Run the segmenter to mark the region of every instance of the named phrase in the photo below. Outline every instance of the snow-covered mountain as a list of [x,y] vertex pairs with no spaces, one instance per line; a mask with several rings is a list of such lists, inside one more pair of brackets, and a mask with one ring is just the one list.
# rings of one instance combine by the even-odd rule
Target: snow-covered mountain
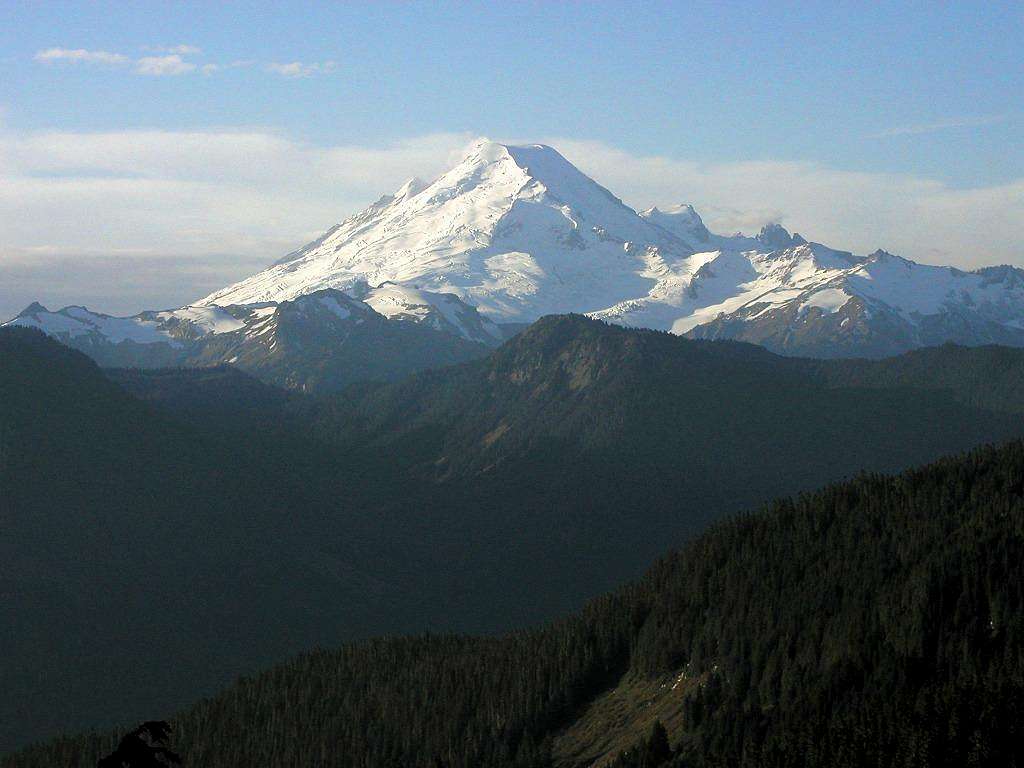
[[[392,380],[423,369],[462,362],[482,356],[502,339],[488,335],[501,332],[453,297],[433,299],[448,307],[451,318],[442,325],[420,316],[378,313],[370,304],[329,288],[288,301],[228,306],[189,307],[161,312],[145,312],[132,317],[112,317],[74,306],[52,312],[35,302],[6,325],[36,328],[85,353],[105,367],[150,367],[234,365],[266,381],[289,389],[328,391],[362,380]],[[412,302],[414,292],[406,305],[411,314],[423,308]],[[373,296],[383,303],[386,291]]]
[[180,309],[156,312],[145,312],[132,317],[115,317],[91,311],[81,306],[69,306],[53,313],[38,303],[33,303],[7,324],[39,328],[51,336],[72,339],[92,338],[113,343],[131,342],[139,344],[162,343],[178,349],[189,341],[211,334],[224,333],[239,330],[245,324],[229,310],[217,306],[185,307]]
[[[954,268],[922,265],[879,250],[864,258],[836,252],[814,243],[767,254],[743,254],[751,257],[739,264],[722,255],[706,263],[689,286],[695,308],[691,315],[674,322],[672,329],[695,338],[732,338],[757,343],[779,352],[822,357],[894,355],[917,347],[953,342],[966,345],[997,344],[1024,346],[1024,270],[1006,266],[992,267],[966,272]],[[619,322],[628,322],[626,314],[615,318]]]
[[969,344],[994,343],[1024,345],[1024,270],[1003,266],[967,272],[950,267],[921,265],[879,250],[863,258],[814,243],[809,243],[774,224],[755,238],[761,247],[741,250],[725,247],[684,258],[647,296],[625,301],[592,315],[624,325],[660,328],[698,338],[733,338],[759,343],[777,351],[818,356],[883,355],[947,341]]
[[544,314],[597,311],[629,297],[645,295],[665,266],[695,250],[689,243],[647,221],[549,147],[538,145],[517,147],[482,141],[473,145],[459,164],[428,185],[415,180],[328,231],[325,235],[254,276],[206,297],[199,304],[223,305],[287,299],[324,287],[350,291],[363,282],[373,286],[390,283],[437,293],[454,293],[495,321],[531,321]]
[[211,306],[285,300],[325,287],[348,291],[388,316],[415,317],[444,328],[454,313],[445,305],[456,297],[479,310],[472,323],[455,323],[461,336],[482,340],[501,334],[493,324],[480,332],[476,321],[527,322],[549,313],[581,312],[623,325],[655,328],[696,337],[746,339],[785,353],[830,356],[889,354],[944,341],[1024,345],[1024,272],[1007,266],[971,271],[917,264],[881,251],[863,257],[808,241],[773,223],[754,236],[713,234],[690,204],[635,212],[552,149],[543,145],[513,146],[481,140],[471,146],[460,163],[431,183],[413,180],[260,273],[206,297],[197,304]]
[[494,346],[508,338],[510,328],[548,314],[579,312],[622,325],[653,328],[698,338],[730,338],[756,342],[781,353],[820,356],[880,356],[947,341],[969,344],[994,343],[1024,346],[1024,270],[1003,266],[965,272],[954,268],[922,265],[879,251],[864,257],[808,241],[776,224],[766,225],[756,236],[712,234],[691,204],[649,209],[638,214],[547,145],[511,146],[479,139],[456,166],[429,184],[415,179],[264,270],[182,309],[116,319],[71,306],[53,314],[34,304],[13,323],[36,326],[73,343],[108,364],[164,364],[193,356],[196,343],[204,345],[203,361],[214,362],[209,350],[221,350],[223,363],[233,360],[232,340],[260,337],[274,308],[326,290],[342,295],[353,317],[365,311],[406,325],[417,324],[461,341]]
[[144,312],[131,317],[116,317],[92,311],[82,306],[69,306],[53,312],[37,302],[33,302],[15,318],[1,325],[37,328],[68,345],[87,353],[102,365],[151,367],[181,364],[195,345],[210,336],[241,331],[245,328],[245,311],[234,308],[188,306],[175,310]]

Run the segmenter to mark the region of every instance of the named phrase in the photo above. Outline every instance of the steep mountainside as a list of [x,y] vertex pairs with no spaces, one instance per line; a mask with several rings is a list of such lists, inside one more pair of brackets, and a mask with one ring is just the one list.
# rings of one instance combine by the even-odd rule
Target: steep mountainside
[[922,365],[880,360],[862,387],[842,387],[827,369],[857,363],[785,359],[746,344],[692,341],[654,331],[631,331],[578,316],[547,318],[484,359],[390,384],[362,384],[323,399],[277,392],[231,368],[122,372],[114,375],[135,397],[126,396],[83,356],[30,329],[0,328],[0,479],[2,622],[21,631],[0,635],[0,750],[64,729],[128,720],[166,711],[286,654],[384,631],[496,631],[520,627],[575,609],[586,599],[634,577],[671,542],[681,542],[724,514],[869,468],[891,471],[982,443],[1024,435],[1020,399],[1013,387],[984,388],[1024,360],[1022,351],[937,349],[925,366],[945,371],[942,389],[920,387]]
[[[246,679],[175,717],[176,746],[189,766],[386,766],[474,768],[550,766],[808,768],[1013,766],[1024,762],[1024,734],[1019,715],[1024,693],[1024,446],[1017,442],[1000,450],[989,449],[890,478],[865,476],[718,526],[661,562],[637,583],[593,602],[581,612],[543,628],[499,638],[444,636],[378,640],[305,654],[262,675]],[[116,734],[92,734],[52,742],[10,757],[3,768],[91,765],[116,743]],[[667,741],[647,740],[656,719],[667,725]]]

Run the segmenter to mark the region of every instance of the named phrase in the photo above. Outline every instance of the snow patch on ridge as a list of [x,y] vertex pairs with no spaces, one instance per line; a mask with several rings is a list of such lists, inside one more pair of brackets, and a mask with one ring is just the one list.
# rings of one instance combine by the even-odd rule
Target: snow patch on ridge
[[825,313],[833,314],[839,311],[852,297],[841,289],[827,288],[815,292],[809,297],[801,303],[798,311],[802,313],[811,308],[821,308]]
[[245,323],[219,307],[187,306],[180,309],[155,313],[155,317],[164,321],[175,319],[189,323],[206,332],[212,334],[229,333],[243,328]]
[[347,319],[351,316],[351,312],[348,308],[341,306],[335,297],[331,296],[318,297],[319,304],[324,307],[335,316],[342,320]]
[[377,312],[389,318],[399,318],[427,324],[436,329],[452,333],[467,339],[493,344],[503,340],[502,331],[494,322],[478,313],[475,308],[467,304],[453,293],[435,293],[422,290],[417,287],[392,283],[385,283],[377,287],[360,292],[360,298]]

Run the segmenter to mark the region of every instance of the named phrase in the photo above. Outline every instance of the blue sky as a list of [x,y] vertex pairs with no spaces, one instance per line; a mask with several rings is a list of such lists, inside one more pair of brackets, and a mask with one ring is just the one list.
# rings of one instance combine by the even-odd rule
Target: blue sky
[[[1020,219],[1024,171],[1024,7],[1019,3],[514,3],[490,4],[8,3],[0,13],[0,313],[37,294],[56,265],[89,265],[105,275],[111,261],[162,277],[120,291],[88,285],[89,300],[123,311],[134,301],[182,302],[268,261],[414,174],[440,171],[456,148],[478,134],[505,140],[547,140],[632,205],[693,201],[719,227],[744,227],[772,217],[840,248],[886,247],[920,260],[971,265],[993,261],[1024,263]],[[188,211],[188,189],[214,195],[215,186],[255,212],[250,223],[239,210]],[[132,202],[120,224],[104,201],[114,179]],[[230,137],[240,134],[259,145],[249,163]],[[832,194],[838,214],[811,203]],[[305,185],[295,163],[317,166]],[[788,187],[807,184],[806,201]],[[248,164],[272,169],[260,179]],[[184,210],[177,223],[167,210]]]

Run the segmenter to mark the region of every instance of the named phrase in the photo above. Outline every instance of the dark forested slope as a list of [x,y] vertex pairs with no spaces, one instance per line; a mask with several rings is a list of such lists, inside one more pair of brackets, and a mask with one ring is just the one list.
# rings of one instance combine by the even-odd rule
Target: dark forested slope
[[165,712],[246,672],[302,650],[389,631],[504,631],[561,615],[642,572],[660,553],[728,513],[867,469],[893,471],[987,442],[1024,435],[1019,402],[971,400],[973,362],[960,365],[962,376],[940,390],[867,376],[860,386],[846,387],[806,361],[784,359],[745,344],[690,341],[655,332],[626,330],[578,317],[547,317],[486,359],[387,385],[361,385],[326,400],[289,396],[230,371],[122,372],[114,377],[135,396],[126,395],[85,358],[29,330],[0,331],[0,479],[2,620],[18,631],[0,634],[0,751],[66,729]]
[[[87,358],[29,329],[0,331],[0,702],[0,750],[79,724],[110,722],[177,702],[178,706],[231,680],[235,675],[322,641],[378,631],[389,621],[392,596],[405,593],[423,562],[407,551],[396,562],[385,546],[361,550],[360,493],[375,495],[372,482],[349,483],[342,456],[318,448],[302,435],[228,435],[174,418],[126,394]],[[392,628],[416,628],[399,620]]]
[[[923,462],[975,442],[1009,436],[1021,426],[1019,390],[1024,386],[1024,351],[992,348],[967,356],[954,346],[938,349],[919,365],[907,356],[881,361],[815,361],[780,357],[747,343],[690,341],[662,332],[625,329],[580,316],[548,316],[484,359],[452,368],[422,373],[390,385],[365,385],[317,402],[310,410],[332,439],[351,445],[384,447],[419,473],[436,479],[501,473],[524,457],[568,451],[589,461],[642,468],[646,481],[672,473],[702,494],[705,483],[719,489],[723,473],[731,479],[731,493],[756,502],[768,491],[791,492],[796,481],[809,488],[835,476],[833,468],[889,470]],[[1010,362],[1000,390],[992,387],[992,349]],[[941,380],[927,381],[922,370],[955,369]]]
[[[1024,761],[1024,731],[1018,714],[1024,702],[1024,446],[1016,442],[1002,449],[986,449],[894,477],[866,476],[721,524],[661,561],[639,582],[589,604],[582,612],[541,629],[496,639],[441,636],[371,641],[306,655],[236,685],[176,717],[176,746],[190,766],[466,766],[586,765],[616,757],[608,744],[640,744],[655,717],[667,724],[673,766],[805,767],[1012,766]],[[63,739],[9,758],[4,767],[90,766],[114,741],[111,735]],[[618,765],[655,765],[638,753],[618,759]]]
[[1024,357],[1018,349],[998,346],[969,347],[947,344],[942,346],[919,349],[891,358],[880,360],[853,359],[843,360],[805,360],[803,364],[820,375],[831,387],[844,388],[859,387],[880,388],[903,387],[928,392],[945,391],[961,402],[988,409],[1014,413],[1024,412]]

